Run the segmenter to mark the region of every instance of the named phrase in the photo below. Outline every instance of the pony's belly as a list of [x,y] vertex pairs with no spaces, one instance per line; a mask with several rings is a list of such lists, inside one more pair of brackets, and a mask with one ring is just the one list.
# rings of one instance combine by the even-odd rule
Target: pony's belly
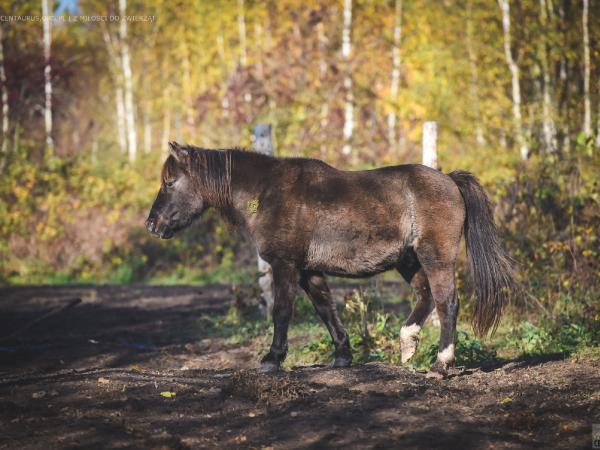
[[306,259],[306,269],[313,270],[343,276],[365,276],[382,272],[396,265],[401,253],[401,246],[394,243],[379,243],[358,248],[346,242],[328,243],[313,242],[309,246]]

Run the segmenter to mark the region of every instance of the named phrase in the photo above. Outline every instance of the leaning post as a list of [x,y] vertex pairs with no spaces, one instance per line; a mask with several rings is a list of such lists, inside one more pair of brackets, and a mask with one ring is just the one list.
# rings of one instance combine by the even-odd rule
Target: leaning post
[[[425,121],[423,125],[422,148],[422,164],[438,170],[437,147],[437,138],[438,130],[436,121]],[[431,323],[436,326],[440,326],[439,316],[436,309],[434,308],[430,316]]]
[[[258,281],[262,297],[266,304],[266,315],[271,314],[274,302],[272,267],[257,254],[259,278]],[[254,126],[252,138],[254,151],[270,155],[274,154],[272,135],[272,128],[270,124],[258,124]]]

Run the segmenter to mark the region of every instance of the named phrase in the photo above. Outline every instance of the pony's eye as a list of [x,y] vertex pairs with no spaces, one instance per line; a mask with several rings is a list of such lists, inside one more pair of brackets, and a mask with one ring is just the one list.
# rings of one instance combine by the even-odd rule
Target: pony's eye
[[174,180],[169,180],[165,182],[165,185],[169,188],[173,187],[174,183]]

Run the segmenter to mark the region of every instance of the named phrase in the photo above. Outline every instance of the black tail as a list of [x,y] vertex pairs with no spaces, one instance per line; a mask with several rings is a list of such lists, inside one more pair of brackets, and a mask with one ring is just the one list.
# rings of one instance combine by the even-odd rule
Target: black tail
[[449,175],[457,185],[465,202],[466,210],[466,218],[464,229],[469,265],[473,274],[477,299],[473,314],[473,327],[475,332],[481,336],[485,335],[490,328],[495,331],[500,319],[503,308],[508,301],[515,286],[513,268],[514,263],[501,244],[497,229],[494,223],[492,206],[486,193],[475,176],[468,172],[462,171],[454,171]]

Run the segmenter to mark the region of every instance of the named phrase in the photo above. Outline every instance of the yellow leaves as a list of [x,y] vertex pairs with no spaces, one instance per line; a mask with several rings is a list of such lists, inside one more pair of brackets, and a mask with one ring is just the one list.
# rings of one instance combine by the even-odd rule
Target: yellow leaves
[[29,194],[29,190],[21,186],[14,186],[13,193],[19,202],[27,198]]
[[113,209],[115,210],[110,211],[108,215],[107,216],[107,222],[111,225],[115,224],[119,219],[121,215],[119,210],[117,209]]
[[499,403],[505,405],[511,403],[513,401],[513,397],[509,396],[507,396],[505,397],[499,401]]
[[172,398],[176,396],[176,392],[168,391],[164,391],[160,393],[161,396],[167,398]]

